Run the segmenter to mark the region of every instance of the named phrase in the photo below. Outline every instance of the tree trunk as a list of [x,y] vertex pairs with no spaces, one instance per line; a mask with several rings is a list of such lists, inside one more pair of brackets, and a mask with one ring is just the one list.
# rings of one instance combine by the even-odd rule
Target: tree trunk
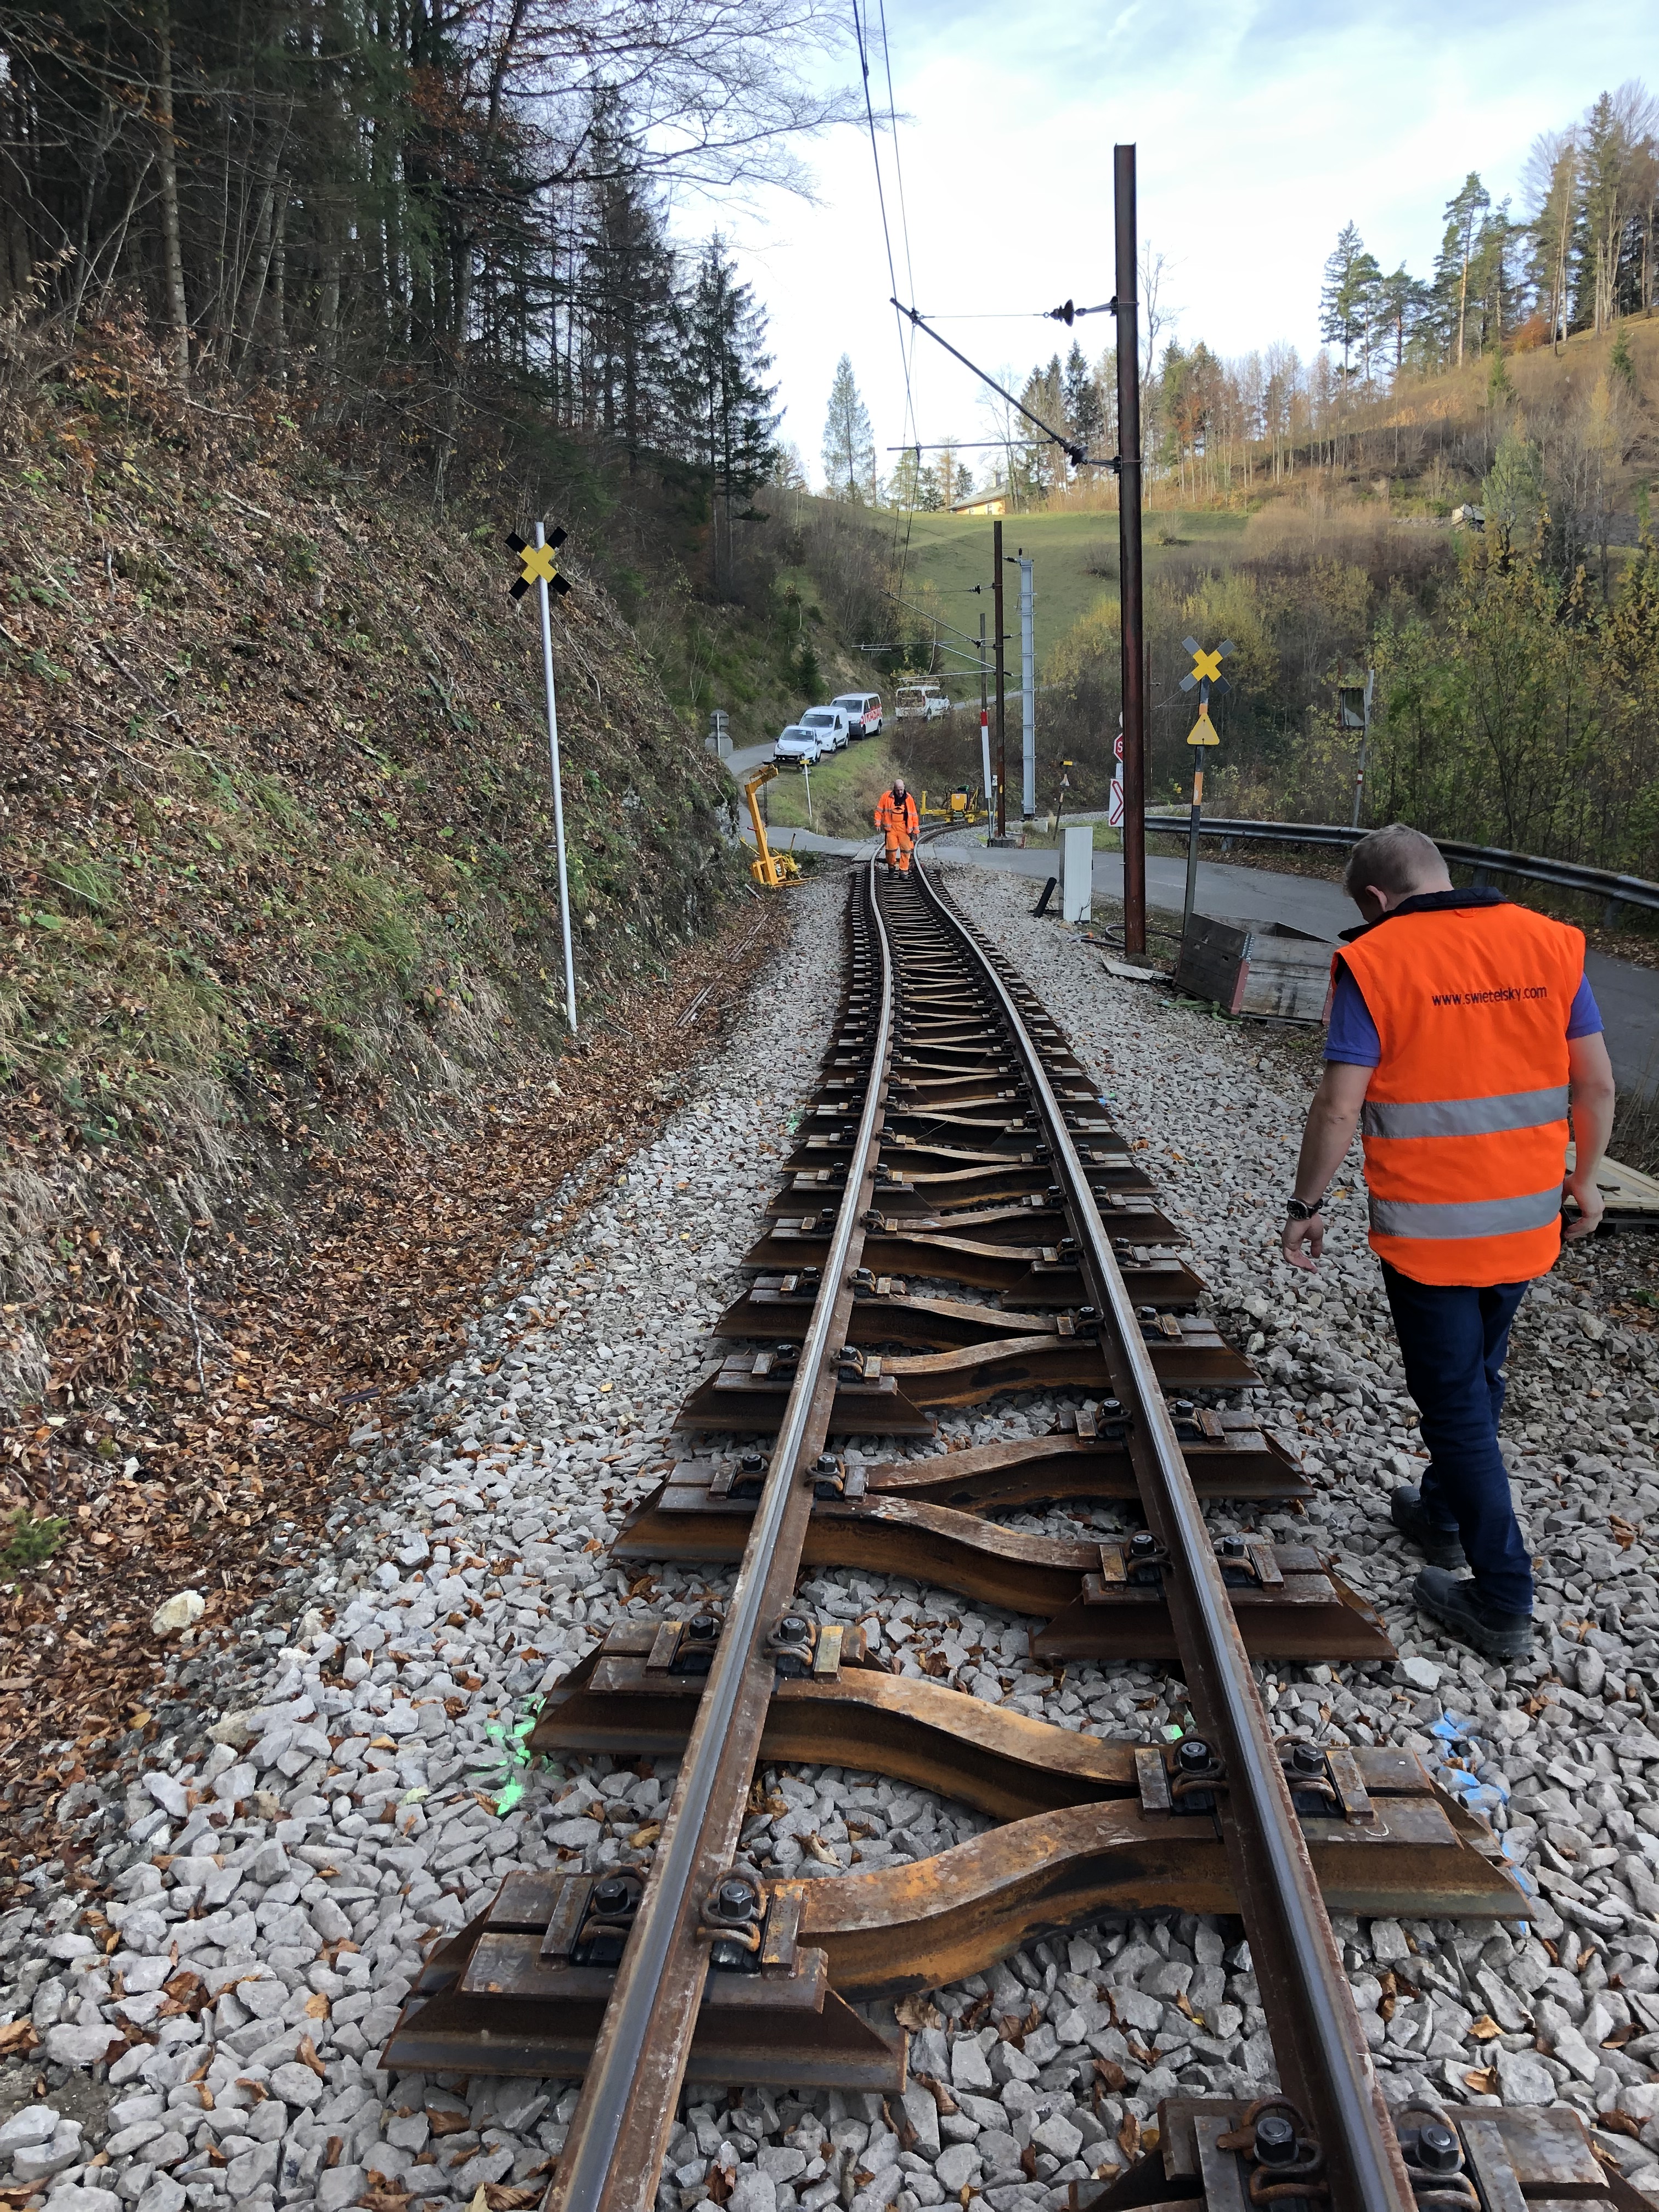
[[190,332],[182,263],[176,158],[170,24],[163,11],[159,27],[158,142],[165,279],[168,319],[172,331],[176,376],[181,391],[188,393],[191,380]]

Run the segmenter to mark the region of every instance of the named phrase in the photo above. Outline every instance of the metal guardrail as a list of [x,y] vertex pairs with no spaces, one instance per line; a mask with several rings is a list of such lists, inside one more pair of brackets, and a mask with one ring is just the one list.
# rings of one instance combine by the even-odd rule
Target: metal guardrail
[[[1604,920],[1610,920],[1620,906],[1630,906],[1659,913],[1659,884],[1627,875],[1543,857],[1437,839],[1436,842],[1448,862],[1472,867],[1479,878],[1487,874],[1510,875],[1600,898],[1607,902]],[[1205,817],[1199,835],[1226,842],[1243,840],[1350,848],[1369,831],[1333,824],[1270,823],[1222,817]],[[1190,817],[1184,810],[1179,816],[1146,813],[1147,831],[1186,840],[1190,830]]]

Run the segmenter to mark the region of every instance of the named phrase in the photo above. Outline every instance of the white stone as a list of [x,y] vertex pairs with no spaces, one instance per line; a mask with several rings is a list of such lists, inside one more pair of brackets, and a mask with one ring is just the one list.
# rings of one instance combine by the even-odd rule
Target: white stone
[[59,2124],[60,2115],[50,2103],[36,2101],[21,2107],[0,2125],[0,2156],[8,2156],[16,2150],[50,2142]]
[[1402,1679],[1412,1686],[1426,1692],[1436,1691],[1441,1680],[1442,1670],[1435,1662],[1419,1655],[1412,1655],[1399,1662],[1398,1672]]
[[194,1589],[185,1589],[166,1599],[155,1610],[151,1618],[151,1632],[158,1637],[164,1637],[191,1627],[204,1615],[206,1603],[201,1594]]

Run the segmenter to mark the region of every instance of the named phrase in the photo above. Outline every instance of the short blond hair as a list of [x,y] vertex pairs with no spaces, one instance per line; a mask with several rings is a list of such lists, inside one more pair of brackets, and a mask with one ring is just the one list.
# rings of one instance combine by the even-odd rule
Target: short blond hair
[[1396,897],[1435,888],[1449,876],[1443,854],[1428,836],[1408,825],[1396,821],[1366,835],[1353,847],[1343,873],[1342,888],[1351,899],[1368,884]]

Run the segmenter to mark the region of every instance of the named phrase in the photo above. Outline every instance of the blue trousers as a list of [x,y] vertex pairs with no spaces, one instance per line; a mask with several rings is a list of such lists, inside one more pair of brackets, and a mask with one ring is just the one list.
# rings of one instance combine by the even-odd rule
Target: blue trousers
[[1524,1282],[1481,1288],[1423,1285],[1382,1262],[1384,1282],[1411,1395],[1419,1409],[1421,1431],[1431,1455],[1431,1467],[1421,1485],[1422,1504],[1437,1526],[1456,1528],[1481,1600],[1495,1612],[1529,1615],[1534,1601],[1530,1559],[1516,1519],[1509,1478],[1498,1445],[1497,1427],[1504,1397],[1504,1364],[1510,1326],[1528,1286]]

